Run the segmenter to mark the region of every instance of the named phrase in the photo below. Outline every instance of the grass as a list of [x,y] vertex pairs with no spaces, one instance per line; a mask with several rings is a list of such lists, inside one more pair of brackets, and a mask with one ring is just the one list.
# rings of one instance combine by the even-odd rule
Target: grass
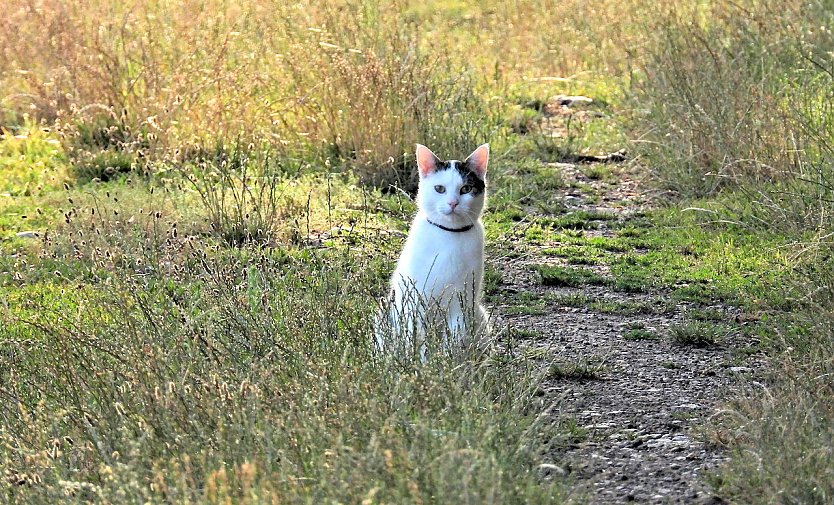
[[[722,493],[741,502],[828,503],[834,495],[830,470],[834,457],[831,449],[832,391],[813,380],[831,372],[830,323],[834,299],[831,295],[831,258],[821,251],[830,248],[830,224],[832,111],[829,106],[831,91],[831,36],[815,28],[834,16],[829,2],[783,2],[778,5],[767,3],[743,5],[715,4],[708,23],[692,23],[684,16],[674,16],[661,26],[639,100],[648,107],[642,131],[650,132],[638,148],[651,166],[659,186],[690,199],[710,195],[708,205],[689,204],[710,213],[714,222],[734,223],[761,237],[782,237],[781,250],[790,251],[790,273],[777,283],[766,277],[773,269],[758,269],[743,252],[728,257],[748,271],[747,281],[691,283],[676,290],[673,296],[702,303],[714,295],[747,308],[778,315],[768,320],[761,335],[750,336],[763,343],[772,367],[767,388],[753,387],[741,392],[715,427],[717,435],[728,448],[732,458],[713,483]],[[703,332],[683,331],[683,335],[718,335],[702,321]],[[738,242],[732,245],[751,252],[757,249],[752,244]],[[798,30],[809,38],[798,43],[792,35]],[[770,48],[760,59],[762,47]]]
[[560,305],[568,307],[587,307],[591,301],[590,297],[581,293],[572,293],[570,294],[565,294],[553,295],[552,298],[554,302]]
[[[277,223],[269,248],[257,240],[231,241],[213,225],[208,205],[187,183],[119,179],[8,197],[2,216],[13,224],[25,213],[48,231],[45,242],[5,238],[0,266],[0,374],[3,394],[18,400],[3,410],[0,458],[8,482],[24,484],[1,489],[3,499],[18,502],[53,502],[55,497],[103,501],[177,499],[188,501],[248,501],[255,495],[304,500],[313,496],[343,501],[370,495],[384,501],[476,500],[502,495],[509,501],[561,502],[567,499],[560,479],[544,485],[523,470],[538,464],[525,433],[559,440],[562,434],[544,435],[557,427],[518,424],[535,405],[534,394],[541,372],[528,361],[509,354],[495,354],[461,367],[460,357],[437,357],[432,371],[416,362],[389,362],[372,353],[370,326],[398,240],[375,232],[393,223],[400,211],[390,212],[389,197],[374,196],[381,204],[350,208],[357,193],[349,179],[305,174],[275,181],[282,202],[300,202],[289,210],[290,222]],[[479,367],[502,369],[495,378],[515,377],[515,393],[498,386],[475,401],[473,380],[486,385]],[[345,230],[310,248],[308,240],[336,226]],[[479,482],[469,486],[449,486],[450,466],[461,470],[452,480]],[[492,441],[477,430],[497,430]],[[513,450],[510,430],[520,435]]]
[[[380,360],[368,350],[370,320],[414,207],[411,147],[419,140],[445,156],[462,156],[483,140],[493,144],[487,238],[509,257],[525,256],[534,245],[571,266],[536,266],[542,284],[560,287],[606,285],[624,294],[645,292],[666,302],[614,301],[578,295],[513,298],[509,313],[543,314],[550,301],[609,314],[637,315],[687,306],[686,320],[669,332],[686,346],[719,343],[730,330],[727,314],[758,314],[756,323],[741,322],[738,339],[769,358],[768,390],[742,384],[716,422],[715,436],[732,458],[713,480],[719,494],[738,502],[831,503],[832,392],[818,380],[831,374],[832,269],[831,260],[832,143],[830,2],[674,2],[662,7],[640,0],[599,3],[589,24],[585,4],[572,0],[556,9],[542,2],[374,2],[350,0],[342,4],[203,4],[199,12],[153,2],[83,5],[76,1],[15,6],[0,21],[0,391],[0,465],[4,470],[1,500],[20,503],[157,501],[210,502],[565,502],[565,483],[558,478],[543,484],[533,470],[553,445],[583,436],[570,422],[542,426],[535,392],[544,373],[573,377],[589,372],[580,366],[541,370],[508,349],[461,363],[445,355],[426,367]],[[558,193],[569,184],[555,162],[627,148],[656,198],[654,211],[627,215],[569,209]],[[597,164],[579,167],[591,184],[573,184],[591,201],[603,202],[603,189],[621,175],[619,169]],[[565,113],[548,106],[554,94],[587,94],[595,104]],[[505,278],[487,268],[485,288],[495,298]],[[633,327],[623,338],[650,338],[644,328]],[[16,235],[37,230],[36,240]]]
[[574,265],[596,265],[604,263],[605,257],[603,254],[588,248],[584,248],[579,246],[567,245],[546,249],[543,253],[564,259],[568,263]]
[[[288,257],[248,249],[244,255],[225,253],[200,259],[200,267],[181,273],[176,284],[164,276],[114,277],[111,285],[68,289],[59,284],[31,284],[14,293],[3,310],[2,351],[4,387],[25,408],[4,408],[4,446],[17,449],[0,453],[4,465],[15,479],[37,478],[37,485],[5,489],[5,496],[16,501],[44,501],[54,493],[105,499],[116,496],[149,499],[164,491],[188,501],[245,500],[252,493],[289,497],[324,496],[343,498],[371,493],[385,500],[423,500],[439,496],[480,501],[488,493],[542,500],[561,500],[559,483],[549,486],[498,477],[530,456],[521,437],[514,449],[510,432],[520,428],[521,411],[511,414],[501,397],[523,410],[535,391],[535,369],[516,369],[522,361],[497,354],[482,363],[460,368],[441,356],[430,367],[384,360],[374,354],[367,340],[379,284],[373,264],[361,264],[348,251],[288,251]],[[483,386],[493,367],[501,381],[511,376],[519,387],[512,392],[497,384],[479,400],[475,381]],[[472,487],[446,486],[450,474],[455,482],[472,478],[485,484]],[[458,458],[459,451],[490,454],[489,459]],[[56,455],[41,459],[43,443]],[[158,483],[150,488],[133,483],[146,479]],[[479,429],[499,429],[491,440]],[[177,454],[157,460],[173,448]]]
[[577,287],[589,284],[603,284],[605,279],[591,270],[582,268],[569,268],[557,266],[545,265],[539,265],[534,268],[539,275],[541,284],[546,286],[563,287]]
[[709,347],[717,345],[723,342],[729,331],[725,326],[703,321],[691,320],[676,324],[669,328],[669,335],[673,342],[679,345],[698,347]]
[[659,337],[656,331],[649,329],[641,323],[636,323],[629,326],[627,330],[622,336],[627,340],[633,341],[650,340],[657,340]]
[[597,180],[609,182],[616,180],[616,176],[612,172],[610,168],[600,164],[595,164],[583,169],[582,172],[586,177],[592,180]]
[[644,314],[665,314],[675,311],[674,305],[659,300],[647,301],[623,300],[593,297],[580,293],[573,293],[571,294],[562,294],[552,295],[548,298],[559,305],[569,307],[586,308],[592,311],[600,313],[626,316]]
[[554,229],[567,230],[582,230],[599,228],[603,223],[618,220],[617,216],[613,214],[604,212],[579,211],[569,212],[563,215],[552,218],[546,218],[542,220],[542,224]]
[[514,303],[503,310],[508,315],[541,315],[546,313],[547,297],[539,295],[538,293],[527,291],[523,291],[512,297],[509,301]]
[[537,340],[543,337],[542,333],[534,330],[530,330],[519,328],[512,328],[511,331],[512,337],[517,340]]
[[600,364],[593,365],[586,362],[562,362],[560,363],[553,363],[550,367],[547,373],[547,377],[554,380],[574,380],[578,381],[597,380],[602,380],[604,373],[604,366]]

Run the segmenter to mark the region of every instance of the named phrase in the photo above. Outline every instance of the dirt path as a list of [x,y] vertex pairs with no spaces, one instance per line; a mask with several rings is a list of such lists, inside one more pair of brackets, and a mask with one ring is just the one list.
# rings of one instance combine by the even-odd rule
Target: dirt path
[[[492,264],[501,271],[504,281],[498,297],[516,301],[492,307],[510,328],[521,334],[528,351],[559,364],[545,384],[542,393],[552,408],[549,413],[559,422],[575,423],[576,440],[552,455],[553,471],[570,475],[580,493],[588,495],[590,503],[677,503],[716,504],[725,502],[712,493],[705,479],[711,469],[720,464],[724,456],[707,442],[700,429],[706,419],[715,413],[723,391],[727,391],[738,374],[749,373],[751,365],[733,366],[732,343],[706,348],[678,345],[665,336],[668,327],[680,320],[686,306],[664,305],[665,309],[634,314],[599,311],[592,304],[566,303],[570,299],[593,299],[616,303],[648,302],[659,306],[665,302],[662,293],[621,293],[604,286],[569,288],[541,286],[530,265],[560,261],[535,250],[521,259],[499,259]],[[626,174],[606,184],[588,179],[579,168],[566,165],[559,166],[567,182],[580,182],[579,187],[592,188],[597,193],[591,204],[581,191],[567,189],[564,196],[570,210],[607,211],[623,216],[641,209],[635,181]],[[520,293],[527,300],[537,300],[542,310],[519,314],[517,300]],[[641,326],[655,337],[627,338],[629,330]],[[613,232],[603,224],[592,233],[611,237]]]

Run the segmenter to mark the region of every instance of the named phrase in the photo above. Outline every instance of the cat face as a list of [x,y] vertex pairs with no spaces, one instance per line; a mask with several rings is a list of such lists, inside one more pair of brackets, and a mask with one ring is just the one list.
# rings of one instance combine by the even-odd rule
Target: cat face
[[456,226],[464,226],[474,223],[480,216],[484,208],[486,195],[485,178],[490,147],[486,144],[479,147],[464,161],[451,160],[442,162],[427,147],[417,144],[417,161],[420,178],[418,193],[418,205],[431,221]]

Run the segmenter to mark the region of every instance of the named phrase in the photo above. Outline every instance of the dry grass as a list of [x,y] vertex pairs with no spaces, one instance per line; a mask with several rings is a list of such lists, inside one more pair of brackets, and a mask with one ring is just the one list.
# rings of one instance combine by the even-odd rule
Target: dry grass
[[643,2],[631,0],[627,8],[614,1],[587,7],[584,2],[525,1],[511,6],[503,2],[394,1],[381,3],[358,0],[290,4],[261,1],[232,6],[212,0],[177,5],[144,1],[129,4],[44,1],[16,5],[0,23],[0,86],[7,91],[2,98],[3,121],[9,126],[19,125],[25,116],[67,127],[105,120],[132,132],[144,151],[169,151],[188,143],[212,144],[217,138],[232,139],[256,135],[298,150],[312,150],[358,169],[374,182],[408,179],[403,167],[415,141],[431,144],[448,156],[459,156],[473,145],[496,136],[503,102],[494,96],[509,88],[578,87],[594,71],[626,72],[631,66],[630,47],[642,44],[634,23],[648,8]]

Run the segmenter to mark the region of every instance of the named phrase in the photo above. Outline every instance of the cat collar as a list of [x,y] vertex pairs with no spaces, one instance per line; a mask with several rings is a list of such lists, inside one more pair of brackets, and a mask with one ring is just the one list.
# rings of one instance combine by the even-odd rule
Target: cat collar
[[465,232],[471,230],[474,226],[474,224],[470,224],[466,226],[459,228],[450,228],[434,222],[427,218],[428,223],[429,223],[445,231],[459,233]]

